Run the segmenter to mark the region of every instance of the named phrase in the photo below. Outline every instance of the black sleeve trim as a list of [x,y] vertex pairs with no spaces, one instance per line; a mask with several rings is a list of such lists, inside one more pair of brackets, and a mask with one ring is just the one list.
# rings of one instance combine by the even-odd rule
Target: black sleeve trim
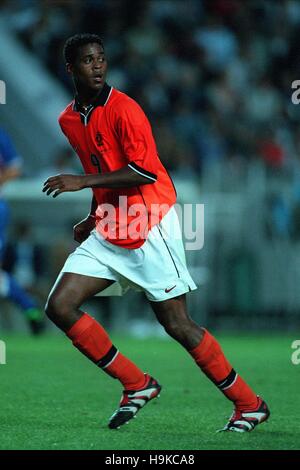
[[128,164],[128,167],[145,177],[155,182],[156,180],[157,182],[157,175],[154,174],[150,172],[139,166],[133,162],[132,162]]
[[95,215],[98,205],[97,201],[94,195],[92,198],[90,211],[89,215],[94,216],[95,216]]

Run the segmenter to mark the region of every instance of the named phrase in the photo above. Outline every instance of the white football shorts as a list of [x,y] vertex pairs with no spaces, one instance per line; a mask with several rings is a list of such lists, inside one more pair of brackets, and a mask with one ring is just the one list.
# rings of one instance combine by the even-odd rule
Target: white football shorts
[[61,271],[116,281],[115,283],[98,294],[107,296],[124,294],[130,288],[140,291],[144,291],[147,298],[151,301],[163,301],[180,295],[197,288],[187,269],[180,225],[175,208],[173,206],[158,224],[149,231],[147,239],[141,247],[136,249],[126,249],[113,244],[107,241],[94,229],[89,236],[67,259]]

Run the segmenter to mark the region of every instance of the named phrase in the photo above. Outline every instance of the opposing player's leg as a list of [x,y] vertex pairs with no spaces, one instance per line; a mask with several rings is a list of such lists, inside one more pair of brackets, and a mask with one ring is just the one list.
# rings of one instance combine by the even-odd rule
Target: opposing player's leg
[[121,400],[120,406],[110,419],[109,428],[116,428],[133,418],[145,402],[159,393],[160,387],[154,379],[140,370],[135,364],[122,354],[118,350],[112,343],[106,331],[96,320],[80,309],[85,300],[104,290],[114,282],[113,280],[65,272],[60,275],[49,296],[46,307],[46,315],[71,339],[74,346],[99,367],[111,376],[118,379],[122,383],[124,390]]
[[0,199],[0,298],[3,298],[13,302],[19,307],[24,314],[27,322],[33,334],[38,334],[42,332],[44,328],[43,316],[41,311],[37,306],[35,299],[25,291],[11,274],[2,269],[2,263],[6,242],[6,234],[9,221],[9,208],[6,202]]
[[41,333],[44,329],[44,325],[42,311],[38,307],[35,299],[24,290],[13,276],[0,268],[0,297],[7,299],[16,304],[20,308],[23,313],[32,333],[36,335]]
[[158,320],[165,329],[168,334],[182,345],[194,359],[196,363],[210,380],[217,386],[228,399],[234,403],[235,410],[229,421],[222,430],[242,432],[251,431],[258,424],[267,420],[270,414],[269,410],[265,402],[261,398],[257,396],[247,384],[236,372],[226,358],[217,340],[205,329],[197,325],[190,317],[187,312],[185,294],[177,297],[159,302],[150,302]]

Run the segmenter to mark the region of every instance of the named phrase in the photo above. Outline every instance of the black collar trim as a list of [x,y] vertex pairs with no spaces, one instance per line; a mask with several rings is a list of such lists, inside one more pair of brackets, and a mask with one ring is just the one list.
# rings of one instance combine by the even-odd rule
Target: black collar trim
[[98,106],[105,106],[112,90],[112,87],[105,83],[102,90],[100,94],[95,101],[88,106],[85,110],[78,99],[78,95],[76,95],[74,99],[73,110],[79,112],[83,114],[89,114],[90,110],[93,109]]

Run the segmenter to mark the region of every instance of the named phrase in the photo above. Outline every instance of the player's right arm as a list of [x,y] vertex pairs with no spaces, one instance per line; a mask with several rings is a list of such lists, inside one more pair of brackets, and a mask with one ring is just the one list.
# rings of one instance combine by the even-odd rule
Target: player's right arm
[[87,239],[91,232],[95,227],[95,225],[96,219],[95,214],[97,207],[97,202],[94,196],[93,197],[91,204],[91,209],[89,215],[84,219],[78,223],[73,227],[74,240],[80,243],[81,243]]
[[[74,240],[80,243],[84,242],[89,236],[91,232],[95,227],[96,219],[95,213],[98,205],[95,197],[93,196],[91,203],[90,213],[82,220],[73,226],[73,236]],[[62,131],[65,136],[73,149],[73,146],[68,136],[67,132],[66,132],[62,123],[62,117],[64,113],[62,113],[59,119],[59,123]]]

